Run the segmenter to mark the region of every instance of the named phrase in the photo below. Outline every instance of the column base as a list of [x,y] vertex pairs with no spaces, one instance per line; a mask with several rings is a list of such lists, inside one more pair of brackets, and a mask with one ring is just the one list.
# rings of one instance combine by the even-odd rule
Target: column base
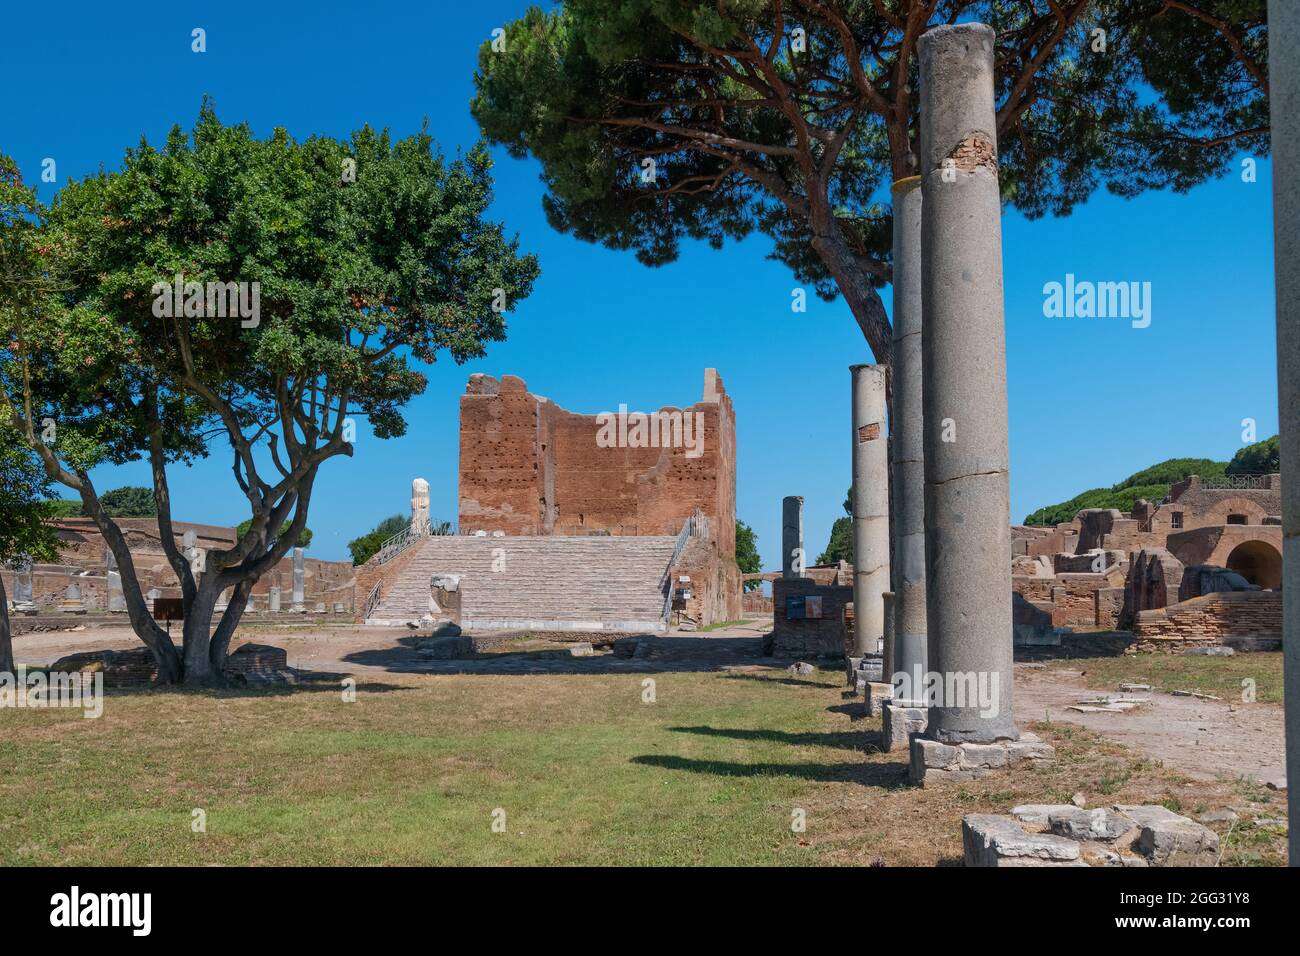
[[1030,733],[1023,733],[1018,740],[1001,740],[990,743],[946,744],[918,736],[911,739],[910,750],[909,782],[926,787],[973,780],[996,770],[1016,766],[1040,766],[1052,763],[1055,757],[1055,749]]
[[858,686],[864,697],[865,706],[870,716],[881,716],[886,703],[893,699],[893,684],[871,681],[859,681]]
[[914,736],[925,733],[928,723],[928,709],[919,701],[893,699],[891,693],[891,698],[883,703],[883,707],[881,712],[883,745],[885,752],[906,751]]

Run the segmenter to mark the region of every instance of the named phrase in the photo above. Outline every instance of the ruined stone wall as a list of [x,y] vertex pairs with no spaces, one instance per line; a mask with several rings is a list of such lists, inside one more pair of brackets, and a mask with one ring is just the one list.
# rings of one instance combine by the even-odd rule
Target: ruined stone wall
[[1277,591],[1232,591],[1212,593],[1163,608],[1139,612],[1133,628],[1137,650],[1178,651],[1186,647],[1224,644],[1248,650],[1270,650],[1280,647],[1282,638],[1282,594]]
[[[575,414],[529,392],[522,378],[506,375],[500,381],[485,375],[473,375],[461,400],[459,519],[461,532],[499,530],[511,535],[674,535],[697,508],[710,518],[710,530],[723,554],[735,555],[735,412],[715,370],[706,370],[703,400],[688,407],[658,409],[661,415],[690,422],[692,442],[659,448],[661,433],[650,447],[630,447],[636,440],[620,439],[610,447],[601,447],[602,421],[595,415]],[[702,423],[702,436],[694,431]]]
[[[848,635],[844,622],[844,608],[854,600],[852,585],[820,584],[810,578],[780,579],[773,582],[773,649],[777,656],[792,657],[842,656],[846,650]],[[791,598],[803,598],[805,602],[810,597],[821,598],[821,616],[813,618],[793,618],[789,616]]]
[[[1245,515],[1247,525],[1263,524],[1267,516],[1275,516],[1281,514],[1281,475],[1269,475],[1266,480],[1267,487],[1246,489],[1206,489],[1198,476],[1192,476],[1171,486],[1169,495],[1170,501],[1159,506],[1150,517],[1150,530],[1154,533],[1167,534],[1178,531],[1227,524],[1229,514]],[[1182,515],[1176,523],[1175,515]]]
[[[51,522],[59,542],[59,562],[33,566],[33,602],[39,609],[53,608],[62,600],[69,585],[75,582],[82,590],[82,599],[88,610],[107,611],[106,562],[107,544],[93,521],[87,518],[65,518]],[[142,594],[157,588],[162,597],[181,597],[179,581],[163,551],[157,521],[152,518],[120,518],[114,520],[124,532]],[[354,569],[348,561],[328,561],[306,557],[304,563],[304,596],[308,611],[322,601],[330,608],[340,602],[352,609]],[[238,539],[234,528],[177,521],[172,527],[178,550],[187,531],[195,531],[197,546],[206,550],[232,548]],[[289,608],[292,596],[292,557],[290,553],[258,580],[252,592],[259,610],[267,610],[271,586],[280,583],[284,610]],[[12,570],[4,568],[3,578],[9,600],[13,599],[15,581]]]

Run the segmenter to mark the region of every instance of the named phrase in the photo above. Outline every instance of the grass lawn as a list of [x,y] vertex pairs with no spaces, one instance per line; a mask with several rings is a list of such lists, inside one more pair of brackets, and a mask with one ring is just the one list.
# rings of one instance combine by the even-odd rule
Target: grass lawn
[[1257,702],[1281,704],[1283,700],[1283,655],[1281,651],[1241,653],[1228,657],[1190,656],[1150,653],[1054,660],[1048,663],[1053,667],[1061,665],[1083,671],[1089,687],[1117,693],[1120,682],[1146,683],[1161,691],[1189,690],[1212,694],[1228,701],[1242,700],[1243,681],[1253,681]]
[[[1059,749],[1055,768],[1006,772],[961,787],[921,790],[905,786],[906,756],[875,752],[879,721],[862,715],[860,703],[845,698],[838,670],[797,682],[778,670],[654,674],[656,702],[642,703],[644,675],[402,676],[360,678],[357,703],[345,703],[337,687],[203,694],[148,690],[110,693],[101,719],[89,720],[72,711],[0,710],[0,864],[909,864],[934,865],[960,861],[960,816],[970,812],[1002,812],[1021,802],[1062,802],[1081,789],[1092,804],[1162,801],[1190,812],[1256,799],[1262,816],[1284,813],[1277,793],[1242,793],[1240,784],[1196,784],[1074,726],[1053,724],[1034,727]],[[1283,837],[1268,830],[1228,839],[1224,863],[1280,863]],[[192,833],[192,812],[205,810],[207,833]],[[504,811],[505,832],[492,830],[497,809]],[[807,823],[803,833],[791,829],[799,810]]]

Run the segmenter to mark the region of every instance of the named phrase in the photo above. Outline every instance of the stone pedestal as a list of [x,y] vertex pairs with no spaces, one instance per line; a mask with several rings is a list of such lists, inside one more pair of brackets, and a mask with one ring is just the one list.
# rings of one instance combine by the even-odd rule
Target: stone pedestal
[[884,611],[882,594],[890,590],[888,448],[886,428],[886,373],[884,367],[872,365],[855,365],[850,367],[852,386],[852,480],[854,580],[854,650],[857,654],[876,653],[884,632]]
[[79,584],[72,582],[65,591],[65,597],[58,603],[58,611],[65,613],[84,614],[87,610]]
[[871,716],[882,716],[885,705],[893,698],[893,688],[891,684],[885,682],[869,681],[862,681],[862,690],[866,709]]
[[1044,743],[1034,734],[1024,733],[1016,740],[1000,740],[989,743],[967,743],[947,744],[920,736],[913,737],[910,744],[909,781],[925,787],[970,781],[994,771],[1010,767],[1036,766],[1051,762],[1055,756],[1054,747]]
[[882,702],[882,723],[883,749],[889,752],[906,751],[914,737],[924,733],[927,727],[927,709],[915,700],[897,699],[892,696],[893,688],[890,684],[891,695],[889,699]]
[[269,611],[273,613],[278,613],[281,609],[281,588],[277,585],[272,585],[270,589],[269,600]]
[[107,598],[107,610],[111,613],[125,613],[127,609],[120,572],[115,557],[110,549],[105,549],[106,580]]
[[[964,23],[933,28],[920,37],[922,215],[923,383],[928,671],[938,673],[944,692],[929,699],[927,736],[943,744],[990,743],[1017,738],[1012,709],[1012,636],[1007,406],[1000,228],[1001,200],[997,175],[994,82],[994,33],[986,24]],[[973,681],[981,699],[966,691]]]
[[782,518],[782,577],[788,579],[803,578],[806,565],[803,546],[803,527],[802,522],[803,500],[802,496],[788,496],[783,499]]
[[1286,752],[1289,816],[1292,823],[1289,833],[1289,861],[1292,866],[1300,865],[1300,801],[1296,784],[1300,777],[1300,5],[1291,0],[1268,0],[1271,137],[1273,165],[1276,316],[1281,472],[1288,477],[1282,489],[1283,561],[1283,610]]

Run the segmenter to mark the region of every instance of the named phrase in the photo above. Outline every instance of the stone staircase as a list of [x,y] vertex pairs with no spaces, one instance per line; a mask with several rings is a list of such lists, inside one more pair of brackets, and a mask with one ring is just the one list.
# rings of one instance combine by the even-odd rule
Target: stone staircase
[[663,616],[667,570],[677,541],[673,536],[527,536],[493,537],[437,535],[424,538],[410,546],[415,552],[405,562],[402,571],[384,585],[379,602],[366,620],[370,624],[404,624],[429,614],[430,578],[439,573],[460,575],[461,625],[467,629],[513,629],[641,631],[665,631]]

